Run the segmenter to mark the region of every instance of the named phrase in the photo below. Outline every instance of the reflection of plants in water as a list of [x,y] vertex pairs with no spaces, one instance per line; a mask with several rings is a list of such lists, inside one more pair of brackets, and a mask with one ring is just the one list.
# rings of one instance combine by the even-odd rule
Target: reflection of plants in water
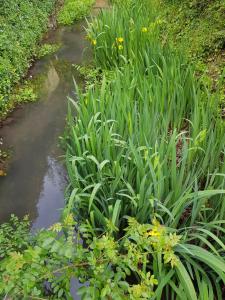
[[56,71],[61,75],[64,75],[62,74],[69,72],[67,71],[71,69],[71,63],[65,60],[56,60],[53,62],[55,69],[56,67]]
[[45,73],[41,73],[43,74],[39,74],[35,76],[32,80],[32,85],[35,92],[38,96],[39,97],[41,93],[41,89],[46,79],[47,74]]
[[72,68],[71,63],[65,60],[55,60],[54,62],[53,60],[53,65],[61,80],[65,81],[65,82],[69,81],[69,83],[72,79]]

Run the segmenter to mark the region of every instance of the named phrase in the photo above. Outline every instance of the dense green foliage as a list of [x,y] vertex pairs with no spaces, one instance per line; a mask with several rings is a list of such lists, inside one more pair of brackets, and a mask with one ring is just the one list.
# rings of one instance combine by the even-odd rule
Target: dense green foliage
[[53,44],[45,43],[39,47],[36,52],[36,57],[39,58],[55,53],[61,46],[60,44]]
[[[140,225],[133,219],[128,219],[128,225],[124,237],[118,241],[112,236],[115,229],[109,222],[107,231],[100,237],[93,236],[93,230],[88,226],[81,226],[79,232],[74,236],[74,224],[73,216],[67,215],[63,222],[55,224],[48,230],[43,230],[35,236],[24,241],[18,240],[18,245],[10,248],[10,253],[2,262],[0,268],[0,294],[3,298],[6,294],[13,299],[27,299],[27,297],[48,297],[48,299],[72,299],[70,292],[70,280],[74,277],[78,277],[83,283],[89,280],[89,285],[80,288],[79,293],[83,299],[119,299],[124,299],[128,297],[133,300],[148,299],[150,295],[156,295],[153,291],[158,282],[153,275],[159,272],[157,264],[151,272],[146,272],[146,268],[152,258],[161,257],[162,263],[161,268],[165,273],[168,268],[170,277],[174,274],[176,270],[169,270],[179,262],[174,253],[182,243],[181,237],[161,226],[155,219],[152,224]],[[21,228],[23,222],[19,223],[14,217],[10,224],[0,225],[1,240],[8,241],[8,233],[18,226],[15,237],[20,233],[22,238],[24,233],[28,235],[26,224]],[[86,249],[80,242],[80,234],[86,238]],[[156,293],[161,294],[162,285],[157,287]],[[128,283],[126,279],[133,276],[132,282]]]
[[10,220],[9,223],[5,223],[0,226],[0,260],[8,256],[11,252],[24,250],[23,249],[28,245],[29,233],[29,226],[30,224],[26,215],[23,220],[19,222],[19,220],[16,216],[12,215]]
[[[216,266],[207,263],[218,259],[223,264],[224,248],[224,222],[225,216],[224,193],[224,175],[225,171],[224,156],[225,134],[223,121],[217,109],[219,98],[217,94],[211,95],[202,82],[195,79],[193,69],[188,65],[184,55],[171,49],[170,45],[161,43],[161,34],[164,28],[164,21],[158,17],[156,1],[154,6],[150,6],[150,0],[133,3],[129,0],[121,10],[121,3],[109,12],[105,12],[89,26],[87,32],[94,51],[95,64],[104,74],[104,70],[115,68],[114,78],[103,78],[102,84],[88,89],[85,94],[78,93],[79,103],[74,103],[78,116],[74,118],[70,112],[68,136],[66,138],[67,146],[67,166],[70,179],[72,192],[66,207],[82,220],[88,219],[95,230],[105,232],[107,224],[106,218],[122,230],[126,225],[125,215],[134,216],[141,223],[151,222],[155,214],[161,219],[164,225],[184,234],[186,243],[183,259],[186,281],[181,278],[177,281],[173,278],[173,285],[169,278],[162,293],[164,299],[176,297],[187,299],[203,299],[206,292],[208,299],[221,298],[221,291],[224,274]],[[162,276],[155,274],[160,283]],[[218,241],[217,245],[212,245],[212,241]],[[207,286],[207,290],[202,289],[203,284]],[[188,290],[184,282],[189,284]]]
[[[127,218],[128,225],[123,233],[123,237],[118,240],[115,239],[115,233],[118,229],[109,221],[107,225],[107,230],[100,236],[96,237],[93,228],[89,224],[80,226],[78,231],[74,234],[75,223],[72,215],[68,213],[61,223],[57,223],[47,230],[43,230],[32,237],[28,234],[27,221],[19,222],[13,217],[10,224],[0,225],[1,240],[4,244],[8,243],[6,254],[0,264],[0,294],[3,298],[6,294],[12,299],[73,299],[70,292],[70,281],[75,277],[85,284],[78,291],[83,300],[94,299],[116,299],[120,300],[125,299],[137,300],[152,299],[165,299],[164,288],[169,284],[179,296],[179,299],[213,299],[212,285],[206,274],[201,274],[201,267],[192,259],[198,259],[208,266],[208,271],[214,267],[220,275],[224,273],[225,263],[218,257],[211,254],[206,250],[187,242],[185,235],[177,235],[174,230],[161,225],[157,220],[153,219],[152,224],[140,224],[133,218]],[[186,270],[183,260],[189,263],[189,269],[193,265],[196,269],[197,283],[204,293],[198,298],[195,293],[194,287]],[[8,236],[16,229],[12,246],[8,242]],[[81,236],[85,239],[87,246],[83,246],[80,240]],[[222,298],[221,293],[218,289],[218,299]],[[88,286],[84,283],[88,281]]]
[[204,1],[200,0],[193,0],[175,1],[163,0],[161,3],[162,7],[158,11],[165,19],[165,25],[164,32],[166,36],[174,46],[182,47],[183,51],[188,52],[191,57],[206,58],[211,54],[215,54],[225,49],[225,26],[224,22],[225,8],[225,4],[224,0],[217,0],[213,1],[207,0]]
[[58,20],[59,24],[68,25],[70,25],[74,23],[74,21],[79,20],[86,16],[90,10],[90,9],[95,1],[93,0],[65,0],[64,4],[58,15]]
[[217,87],[220,91],[220,100],[224,108],[225,102],[225,24],[224,20],[225,10],[225,0],[216,0],[212,1],[208,0],[186,0],[180,1],[162,0],[158,8],[158,14],[164,21],[164,26],[162,32],[162,38],[164,42],[169,41],[176,48],[181,50],[195,66],[198,75],[202,76],[205,83],[213,92]]
[[19,82],[21,78],[25,75],[29,67],[32,56],[35,54],[36,46],[47,26],[48,21],[48,17],[52,10],[55,4],[55,0],[48,0],[44,1],[38,0],[10,0],[8,1],[0,0],[0,117],[3,117],[13,105],[13,104],[9,102],[9,96],[14,85]]

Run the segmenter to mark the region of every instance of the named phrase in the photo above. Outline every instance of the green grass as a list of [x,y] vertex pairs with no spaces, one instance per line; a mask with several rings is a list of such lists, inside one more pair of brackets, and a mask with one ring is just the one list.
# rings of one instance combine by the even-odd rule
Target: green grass
[[96,0],[65,0],[62,8],[59,12],[57,19],[59,23],[59,24],[66,25],[70,25],[74,23],[74,22],[83,18],[89,13],[91,8],[95,1]]
[[[103,215],[110,217],[110,208],[120,201],[122,207],[121,216],[128,214],[140,217],[139,221],[145,222],[149,220],[150,198],[156,199],[160,203],[167,202],[168,208],[172,209],[180,198],[199,189],[213,188],[217,189],[223,186],[224,182],[223,176],[214,174],[224,172],[224,162],[221,156],[224,150],[224,124],[217,112],[216,105],[217,97],[208,93],[204,86],[194,78],[193,71],[181,55],[175,53],[168,47],[161,47],[157,37],[157,29],[141,36],[141,28],[148,22],[142,13],[136,14],[135,10],[125,12],[115,8],[113,12],[105,12],[88,32],[98,43],[94,48],[96,66],[104,68],[111,66],[123,66],[115,70],[115,78],[111,81],[103,80],[102,86],[90,89],[83,95],[79,94],[79,104],[75,104],[79,115],[75,120],[70,116],[70,127],[68,145],[68,166],[72,184],[82,195],[77,204],[86,216],[91,214],[92,208],[96,205]],[[122,53],[114,49],[116,37],[124,37]],[[128,25],[131,18],[136,26],[130,29]],[[221,214],[222,219],[224,215],[224,209]],[[128,13],[133,14],[128,18]]]
[[158,7],[158,14],[164,21],[164,25],[162,31],[162,38],[164,42],[169,41],[173,46],[183,52],[195,67],[197,76],[202,76],[209,89],[213,92],[216,88],[220,89],[220,100],[223,107],[225,103],[225,72],[225,27],[224,23],[225,7],[225,0],[204,1],[200,0],[194,0],[190,1],[186,0],[182,1],[173,1],[163,0]]
[[199,0],[185,1],[173,1],[163,0],[161,8],[159,8],[159,12],[166,20],[164,33],[176,47],[182,47],[183,51],[188,53],[190,57],[206,58],[211,54],[224,50],[225,42],[225,28],[224,24],[225,2],[222,0],[208,1],[210,0],[203,1]]
[[[92,45],[96,67],[103,72],[103,79],[100,84],[93,85],[83,93],[77,89],[78,103],[72,100],[68,120],[68,129],[64,139],[67,149],[66,161],[70,181],[68,201],[64,213],[72,212],[81,222],[88,220],[94,230],[99,233],[106,232],[108,222],[119,228],[118,236],[123,235],[123,230],[127,225],[127,216],[135,217],[140,223],[151,223],[156,216],[163,224],[176,232],[184,235],[185,245],[178,250],[182,263],[176,270],[176,279],[161,281],[162,289],[157,295],[157,299],[211,299],[222,299],[221,290],[224,273],[218,265],[224,264],[224,230],[225,208],[224,202],[225,184],[225,165],[224,161],[225,125],[217,108],[220,97],[218,93],[211,94],[202,80],[196,79],[193,68],[188,62],[184,54],[161,41],[161,34],[163,27],[163,21],[157,12],[157,6],[151,6],[151,0],[145,0],[134,3],[130,1],[114,6],[112,11],[102,13],[99,18],[90,23],[86,33]],[[149,267],[160,280],[167,275],[154,267],[161,262],[155,260]],[[114,70],[114,76],[104,77],[105,70]]]

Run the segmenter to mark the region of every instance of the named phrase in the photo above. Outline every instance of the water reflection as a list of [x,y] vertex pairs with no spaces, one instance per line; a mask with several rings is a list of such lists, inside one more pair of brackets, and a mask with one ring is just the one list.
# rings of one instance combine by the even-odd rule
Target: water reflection
[[[38,200],[37,209],[37,214],[38,216],[34,222],[32,228],[34,230],[39,229],[43,227],[48,228],[53,223],[58,221],[60,217],[61,210],[64,206],[64,190],[67,183],[66,178],[66,174],[65,170],[62,165],[56,159],[52,157],[48,157],[48,167],[47,172],[44,177],[43,184],[40,195]],[[58,207],[56,208],[56,202]]]
[[57,87],[60,81],[59,75],[58,74],[53,64],[51,64],[47,73],[46,80],[45,80],[43,88],[47,91],[49,97],[51,93],[53,93]]
[[84,36],[85,35],[82,22],[71,27],[61,28],[49,34],[48,42],[54,42],[62,44],[62,48],[55,54],[46,57],[38,61],[32,69],[30,75],[34,78],[41,75],[43,77],[41,86],[40,99],[37,103],[26,105],[21,109],[16,110],[11,117],[11,122],[8,122],[4,127],[0,129],[0,136],[4,137],[5,146],[11,147],[13,152],[12,159],[9,164],[8,175],[0,178],[0,222],[7,221],[12,213],[20,217],[29,214],[30,218],[33,222],[33,228],[48,227],[58,219],[60,214],[59,209],[63,207],[64,201],[64,192],[66,185],[65,173],[62,164],[58,158],[62,154],[58,146],[58,137],[63,134],[67,109],[67,95],[73,95],[74,87],[72,76],[76,76],[72,64],[80,64],[83,59],[83,51],[86,46]]

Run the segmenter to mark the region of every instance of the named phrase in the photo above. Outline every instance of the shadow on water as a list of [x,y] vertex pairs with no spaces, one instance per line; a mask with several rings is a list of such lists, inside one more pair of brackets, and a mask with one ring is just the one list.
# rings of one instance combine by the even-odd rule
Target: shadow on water
[[17,109],[12,115],[9,122],[3,126],[0,131],[0,136],[3,137],[6,147],[11,147],[13,152],[9,167],[7,176],[0,178],[0,223],[7,221],[12,213],[20,217],[28,213],[33,223],[33,229],[47,227],[59,219],[60,214],[60,210],[64,205],[64,191],[67,184],[66,173],[59,158],[62,154],[58,146],[59,136],[63,134],[67,109],[67,95],[73,95],[75,89],[72,77],[75,76],[73,69],[72,64],[80,64],[83,60],[83,52],[86,46],[84,37],[85,33],[83,27],[84,23],[79,23],[70,27],[60,28],[50,33],[47,42],[61,43],[62,46],[57,53],[46,57],[36,62],[31,71],[31,76],[35,78],[42,75],[44,78],[40,93],[40,101],[32,104],[26,104],[21,109]]

